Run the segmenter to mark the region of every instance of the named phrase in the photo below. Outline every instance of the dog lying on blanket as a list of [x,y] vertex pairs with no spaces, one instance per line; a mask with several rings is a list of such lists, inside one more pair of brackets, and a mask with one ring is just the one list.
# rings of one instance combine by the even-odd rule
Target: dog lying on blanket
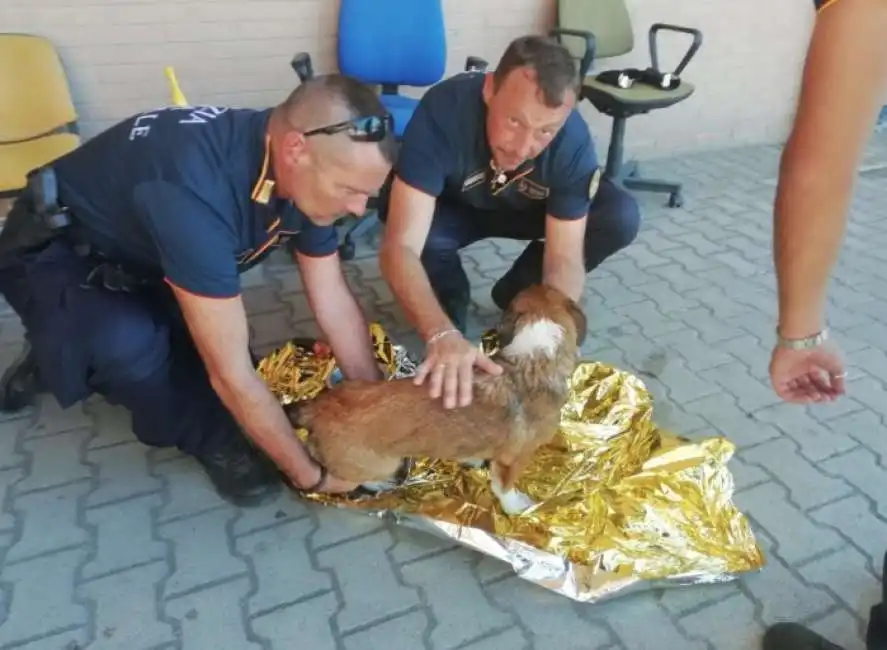
[[531,499],[515,488],[516,481],[539,447],[553,440],[560,422],[560,412],[568,396],[568,382],[578,362],[587,327],[586,317],[576,302],[554,288],[539,283],[518,294],[503,314],[497,329],[499,348],[493,359],[504,368],[499,377],[477,372],[474,377],[473,401],[469,406],[445,410],[440,399],[430,399],[426,386],[416,386],[411,378],[388,381],[345,380],[307,402],[297,402],[286,409],[293,426],[307,428],[309,452],[332,474],[373,491],[396,486],[398,472],[410,457],[452,460],[468,463],[490,462],[491,489],[506,514],[515,515],[533,505]]

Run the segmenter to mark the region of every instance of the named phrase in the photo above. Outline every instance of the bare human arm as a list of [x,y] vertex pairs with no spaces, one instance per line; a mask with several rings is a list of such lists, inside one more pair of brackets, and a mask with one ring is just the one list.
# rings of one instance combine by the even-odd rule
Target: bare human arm
[[434,293],[420,258],[431,227],[436,202],[436,198],[412,187],[395,176],[392,183],[385,232],[380,251],[380,263],[381,273],[397,299],[410,323],[426,342],[437,333],[453,329],[454,325],[444,312]]
[[[299,488],[311,487],[319,480],[321,472],[293,433],[293,429],[276,398],[255,371],[248,351],[249,337],[246,313],[240,296],[229,298],[205,298],[171,285],[182,311],[194,342],[206,366],[211,384],[236,420],[250,437]],[[329,477],[322,489],[326,491],[348,491],[353,485],[341,483],[333,477]]]
[[779,296],[779,332],[786,338],[804,338],[822,330],[828,281],[841,248],[857,167],[879,111],[887,97],[887,1],[883,0],[833,0],[817,17],[806,60],[796,117],[782,157],[775,206],[774,235],[774,254]]
[[558,219],[548,214],[545,225],[545,240],[542,278],[543,282],[561,291],[575,301],[579,301],[583,293],[586,276],[584,256],[584,246],[587,217],[570,220]]
[[[825,307],[829,279],[841,249],[857,168],[880,106],[887,100],[887,4],[884,0],[831,0],[819,11],[806,58],[797,112],[781,161],[774,213],[774,258],[777,279],[779,316],[778,331],[783,339],[801,340],[821,333],[825,327]],[[781,339],[774,348],[769,369],[774,392],[786,401],[796,403],[831,401],[845,393],[844,364],[837,347],[827,341],[803,348]]]
[[382,379],[382,374],[375,359],[367,321],[343,274],[338,255],[334,254],[317,257],[295,252],[294,256],[300,269],[308,300],[320,329],[329,345],[345,377],[352,379]]
[[442,395],[445,408],[471,404],[473,369],[475,365],[491,374],[501,374],[502,368],[457,332],[437,300],[421,261],[421,255],[431,227],[436,201],[435,197],[420,191],[395,177],[392,187],[385,233],[380,252],[380,264],[383,275],[410,322],[418,331],[428,347],[425,360],[419,366],[415,380],[420,385],[428,378],[431,397],[436,399]]

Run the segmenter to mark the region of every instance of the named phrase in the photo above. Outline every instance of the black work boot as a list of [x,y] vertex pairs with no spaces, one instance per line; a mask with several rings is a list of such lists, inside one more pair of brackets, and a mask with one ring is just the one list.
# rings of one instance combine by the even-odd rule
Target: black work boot
[[36,397],[43,389],[33,351],[29,343],[25,342],[20,354],[6,370],[0,380],[0,411],[7,412],[16,412],[34,404]]
[[252,507],[260,505],[276,497],[282,488],[280,475],[272,461],[246,439],[244,435],[237,433],[212,442],[202,451],[194,456],[204,468],[208,476],[221,496],[232,504],[242,507]]
[[762,643],[762,650],[846,650],[840,646],[836,645],[804,626],[796,623],[783,622],[775,624],[767,629],[764,635]]

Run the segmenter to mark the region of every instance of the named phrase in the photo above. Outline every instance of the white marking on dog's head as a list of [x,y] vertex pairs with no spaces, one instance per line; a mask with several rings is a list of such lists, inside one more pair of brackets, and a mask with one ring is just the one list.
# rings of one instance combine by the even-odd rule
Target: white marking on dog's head
[[533,356],[540,353],[550,358],[554,356],[564,339],[565,331],[563,327],[552,320],[545,318],[533,322],[519,329],[512,340],[502,351],[507,358],[516,358]]

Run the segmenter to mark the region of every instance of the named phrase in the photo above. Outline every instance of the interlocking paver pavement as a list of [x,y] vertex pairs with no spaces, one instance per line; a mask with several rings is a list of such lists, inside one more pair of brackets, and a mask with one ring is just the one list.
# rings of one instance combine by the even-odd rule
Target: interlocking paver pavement
[[[779,149],[762,147],[710,152],[644,164],[646,174],[681,178],[686,184],[686,207],[674,210],[661,207],[663,197],[640,194],[645,220],[637,241],[590,276],[586,300],[592,330],[587,355],[639,373],[654,394],[656,421],[687,435],[727,434],[739,448],[730,466],[736,479],[736,503],[748,513],[770,562],[763,571],[728,584],[644,592],[597,605],[580,605],[516,578],[505,565],[439,539],[361,515],[304,504],[287,495],[261,509],[239,511],[218,498],[194,463],[174,451],[145,448],[131,436],[127,414],[96,399],[63,412],[48,398],[36,409],[0,422],[0,647],[35,650],[112,649],[413,649],[742,650],[756,648],[763,627],[780,619],[801,619],[850,649],[858,648],[867,610],[878,596],[882,557],[887,548],[887,437],[884,400],[887,371],[887,173],[887,136],[878,136],[871,145],[853,204],[853,220],[831,292],[831,323],[846,352],[850,368],[849,395],[835,405],[803,408],[781,404],[770,391],[766,373],[774,323],[775,295],[770,253],[770,213]],[[279,255],[245,278],[254,344],[265,353],[294,334],[317,335],[296,270]],[[367,311],[408,347],[416,344],[379,273],[372,247],[366,243],[345,270]],[[520,246],[499,240],[474,246],[464,254],[475,288],[474,335],[493,322],[496,313],[487,293]],[[15,355],[22,336],[20,324],[4,305],[0,314],[0,361],[6,363]]]

